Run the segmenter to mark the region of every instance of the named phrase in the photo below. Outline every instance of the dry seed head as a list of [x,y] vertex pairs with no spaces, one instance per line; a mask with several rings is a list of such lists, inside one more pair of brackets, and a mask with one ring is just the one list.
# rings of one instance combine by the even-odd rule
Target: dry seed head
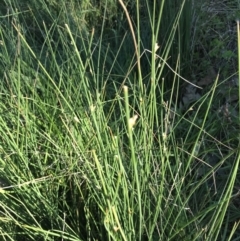
[[129,127],[131,130],[136,123],[136,121],[138,117],[138,115],[135,115],[129,119]]
[[80,122],[77,116],[74,116],[74,121],[78,123],[80,123]]
[[95,112],[94,111],[96,107],[97,106],[91,105],[90,104],[90,108],[89,106],[91,112]]
[[155,42],[155,54],[156,52],[159,48],[160,47],[157,42],[156,44]]

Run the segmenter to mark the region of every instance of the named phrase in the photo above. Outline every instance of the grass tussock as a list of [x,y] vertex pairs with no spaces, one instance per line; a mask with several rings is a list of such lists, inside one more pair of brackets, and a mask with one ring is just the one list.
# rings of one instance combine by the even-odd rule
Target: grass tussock
[[[192,25],[196,11],[191,1],[183,0],[176,3],[169,1],[101,1],[97,4],[93,1],[23,1],[5,0],[0,5],[1,18],[0,39],[1,57],[0,112],[0,240],[126,240],[209,240],[238,240],[239,234],[239,135],[239,93],[238,81],[232,81],[234,73],[222,77],[221,72],[214,73],[210,82],[203,78],[193,80],[190,73],[197,60],[191,59],[198,44],[192,36],[198,32]],[[237,36],[239,41],[239,22],[237,22]],[[202,65],[194,71],[202,72]]]

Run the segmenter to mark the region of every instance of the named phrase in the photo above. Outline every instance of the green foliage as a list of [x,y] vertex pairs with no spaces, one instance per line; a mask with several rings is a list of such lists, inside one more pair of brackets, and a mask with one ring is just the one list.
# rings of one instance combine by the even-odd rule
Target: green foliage
[[[239,172],[239,138],[234,134],[239,132],[239,118],[236,113],[235,98],[231,98],[240,88],[230,85],[227,80],[219,83],[218,78],[205,90],[198,91],[190,82],[187,94],[180,95],[179,86],[186,82],[184,74],[189,63],[192,1],[123,1],[43,1],[5,1],[1,5],[0,33],[1,47],[1,60],[0,131],[0,236],[2,240],[154,240],[228,240],[239,235],[237,230],[240,213],[237,208],[238,198],[237,183]],[[235,56],[234,52],[224,48],[224,42],[214,36],[209,43],[216,48],[209,54],[209,58],[216,58],[220,51],[225,59]],[[229,106],[225,103],[219,108],[218,98],[228,98]],[[216,20],[216,26],[221,26],[221,18]],[[201,54],[194,52],[196,58],[201,58]],[[182,108],[179,102],[186,98]],[[207,65],[209,60],[204,58],[203,63]]]
[[237,67],[237,54],[236,27],[235,22],[239,11],[239,7],[237,1],[216,1],[212,3],[208,1],[195,2],[194,7],[195,11],[193,35],[192,42],[193,42],[192,47],[193,52],[192,59],[192,71],[196,74],[200,72],[203,75],[208,75],[209,68],[213,68],[220,71],[221,77],[221,81],[229,77],[229,72],[233,74],[237,72],[236,65]]

